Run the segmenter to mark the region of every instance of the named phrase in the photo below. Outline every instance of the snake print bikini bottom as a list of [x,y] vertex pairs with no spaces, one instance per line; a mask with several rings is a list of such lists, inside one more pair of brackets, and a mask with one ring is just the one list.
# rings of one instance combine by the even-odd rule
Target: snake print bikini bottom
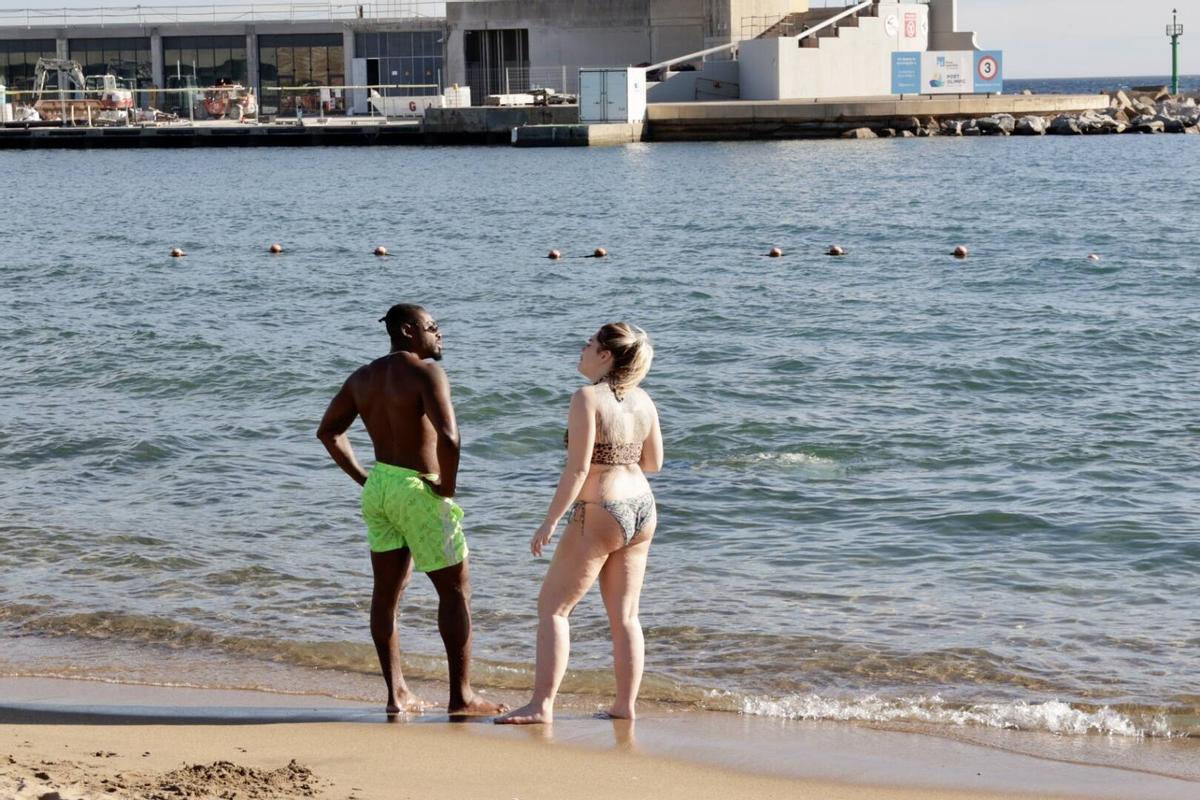
[[572,506],[568,519],[568,524],[578,518],[582,523],[586,505],[599,505],[616,519],[622,530],[624,546],[628,546],[632,539],[636,537],[656,514],[656,508],[653,494],[648,492],[641,495],[617,500],[607,500],[596,503],[577,502]]

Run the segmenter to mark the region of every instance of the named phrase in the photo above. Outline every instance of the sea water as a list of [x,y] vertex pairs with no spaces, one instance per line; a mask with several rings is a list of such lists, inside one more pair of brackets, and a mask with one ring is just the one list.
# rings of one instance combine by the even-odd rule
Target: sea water
[[[648,329],[658,350],[646,387],[660,406],[666,465],[652,480],[661,508],[641,608],[647,643],[646,699],[778,717],[1021,729],[1131,739],[1200,736],[1198,475],[1200,346],[1200,136],[637,145],[605,149],[421,148],[0,153],[5,224],[0,246],[0,671],[379,696],[367,625],[370,571],[356,485],[334,466],[313,434],[327,402],[353,368],[388,351],[381,315],[394,302],[422,302],[441,323],[463,445],[460,491],[471,549],[477,683],[522,692],[531,684],[536,594],[547,564],[527,552],[563,464],[562,435],[579,349],[602,322],[625,318]],[[612,685],[606,621],[595,591],[575,613],[569,690],[603,694]],[[409,674],[437,679],[444,671],[431,587],[418,576],[402,604],[402,645]],[[360,458],[370,463],[370,444],[359,425],[350,432]]]

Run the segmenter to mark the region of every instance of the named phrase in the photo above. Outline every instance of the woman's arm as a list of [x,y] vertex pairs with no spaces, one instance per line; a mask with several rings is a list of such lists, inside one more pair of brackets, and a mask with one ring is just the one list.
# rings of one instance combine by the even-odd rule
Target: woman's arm
[[567,460],[543,522],[531,539],[531,552],[537,557],[550,541],[560,520],[577,498],[589,473],[596,432],[594,394],[588,386],[577,391],[572,398],[568,418],[568,439]]
[[661,470],[663,463],[663,443],[656,406],[651,402],[651,426],[646,438],[643,443],[639,465],[644,473],[656,473]]

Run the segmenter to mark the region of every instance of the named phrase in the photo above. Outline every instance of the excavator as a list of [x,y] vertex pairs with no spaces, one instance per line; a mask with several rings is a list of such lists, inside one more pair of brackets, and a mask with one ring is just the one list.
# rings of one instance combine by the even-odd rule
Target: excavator
[[[35,67],[33,93],[34,107],[43,120],[69,119],[72,123],[101,119],[103,112],[124,112],[134,107],[132,91],[120,86],[118,79],[115,75],[101,75],[85,77],[78,62],[69,59],[39,58]],[[57,89],[46,90],[46,85],[51,74],[55,74]]]

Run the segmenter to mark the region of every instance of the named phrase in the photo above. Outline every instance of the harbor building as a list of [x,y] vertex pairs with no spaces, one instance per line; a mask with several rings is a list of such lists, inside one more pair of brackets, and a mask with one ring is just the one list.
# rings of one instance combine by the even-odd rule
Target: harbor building
[[[978,88],[957,73],[970,76],[976,35],[957,31],[957,0],[876,0],[810,8],[809,0],[618,0],[606,3],[581,3],[576,0],[479,0],[456,2],[403,0],[373,4],[306,2],[201,6],[0,10],[0,82],[7,87],[10,102],[31,92],[39,58],[77,61],[85,75],[116,74],[135,89],[136,105],[180,112],[202,88],[233,83],[253,90],[266,117],[316,111],[331,115],[368,113],[370,86],[386,97],[438,96],[450,85],[468,86],[477,106],[490,95],[518,95],[537,87],[576,93],[580,67],[647,67],[650,103],[872,96],[943,91],[972,92]],[[941,52],[935,74],[922,75],[923,56]],[[981,68],[1000,70],[1001,60],[990,55]],[[982,90],[995,91],[999,84],[984,82]]]

